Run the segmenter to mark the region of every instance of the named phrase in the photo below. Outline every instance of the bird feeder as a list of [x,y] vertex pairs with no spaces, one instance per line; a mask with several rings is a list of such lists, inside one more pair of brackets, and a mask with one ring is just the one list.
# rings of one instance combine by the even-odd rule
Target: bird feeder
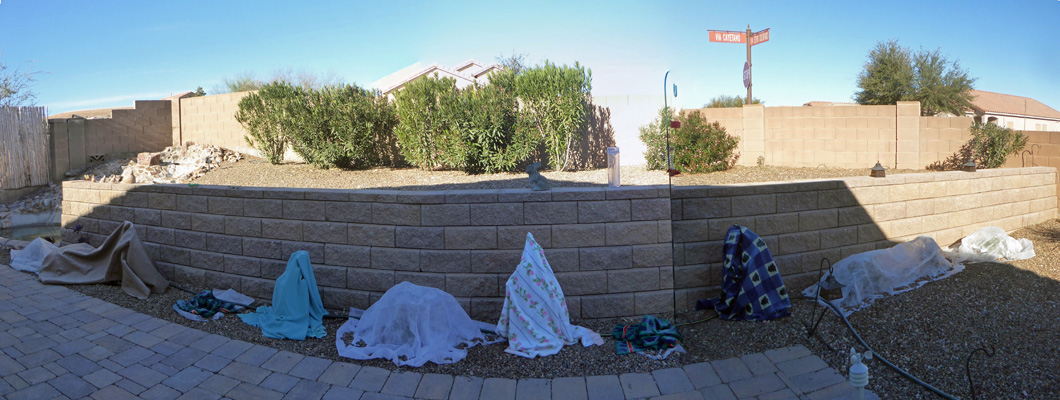
[[671,120],[670,123],[670,127],[676,129],[680,129],[682,124],[681,121],[677,120]]
[[977,166],[974,161],[973,159],[969,159],[967,163],[963,164],[961,169],[965,172],[976,172],[977,168]]
[[885,177],[886,171],[885,173],[885,169],[878,161],[875,166],[871,168],[870,172],[870,176],[873,177],[877,178],[881,178]]

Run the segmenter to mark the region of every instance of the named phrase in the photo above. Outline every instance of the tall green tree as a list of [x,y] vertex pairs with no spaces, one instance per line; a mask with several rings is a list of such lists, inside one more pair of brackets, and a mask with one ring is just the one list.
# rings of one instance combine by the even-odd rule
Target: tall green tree
[[[719,96],[712,98],[708,103],[704,104],[703,108],[719,108],[742,107],[745,102],[745,98],[740,96],[735,96],[719,95]],[[765,104],[759,98],[752,98],[751,104]]]
[[853,97],[857,103],[867,105],[890,105],[900,101],[919,101],[921,105],[921,114],[929,116],[944,113],[960,115],[971,106],[971,93],[975,78],[971,78],[966,70],[962,69],[957,61],[950,61],[937,49],[933,51],[921,50],[915,53],[899,44],[894,39],[886,42],[880,42],[869,52],[867,60],[857,79],[858,90]]

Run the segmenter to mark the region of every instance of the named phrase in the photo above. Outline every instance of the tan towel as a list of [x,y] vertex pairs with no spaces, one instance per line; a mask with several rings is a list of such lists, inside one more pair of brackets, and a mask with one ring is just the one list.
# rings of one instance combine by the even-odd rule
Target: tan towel
[[121,281],[123,291],[136,298],[145,299],[152,293],[163,293],[169,285],[168,280],[161,275],[148,255],[131,222],[126,221],[116,230],[97,248],[84,244],[77,244],[62,247],[45,258],[38,277],[44,284],[93,284],[106,282]]

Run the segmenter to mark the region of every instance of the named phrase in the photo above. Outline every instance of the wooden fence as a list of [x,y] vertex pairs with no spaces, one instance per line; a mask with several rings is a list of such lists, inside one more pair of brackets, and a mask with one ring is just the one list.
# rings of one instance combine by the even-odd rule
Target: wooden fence
[[42,185],[46,185],[50,182],[49,169],[50,165],[48,127],[46,112],[44,107],[22,107],[0,106],[0,189],[10,190]]

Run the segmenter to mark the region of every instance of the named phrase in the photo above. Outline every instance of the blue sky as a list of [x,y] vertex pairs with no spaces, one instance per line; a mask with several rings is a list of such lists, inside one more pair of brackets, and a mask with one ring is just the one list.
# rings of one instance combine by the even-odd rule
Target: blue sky
[[263,78],[284,67],[335,74],[363,86],[416,62],[450,65],[472,58],[492,63],[498,56],[525,52],[533,64],[548,59],[561,64],[577,61],[593,70],[593,95],[661,95],[664,72],[671,70],[670,81],[678,82],[680,106],[698,107],[716,95],[744,95],[741,70],[746,57],[744,44],[709,43],[707,30],[771,29],[770,41],[753,47],[754,95],[772,106],[799,105],[810,100],[851,101],[857,76],[870,49],[880,40],[896,39],[907,48],[940,49],[978,78],[977,89],[1030,97],[1060,110],[1060,3],[1056,0],[1030,0],[1009,2],[905,1],[875,2],[682,1],[415,1],[411,0],[326,2],[181,1],[177,2],[0,0],[0,48],[3,62],[11,67],[35,59],[30,67],[47,73],[37,75],[38,103],[53,113],[80,109],[131,105],[134,99],[155,99],[203,86],[208,92],[226,78],[250,71]]

